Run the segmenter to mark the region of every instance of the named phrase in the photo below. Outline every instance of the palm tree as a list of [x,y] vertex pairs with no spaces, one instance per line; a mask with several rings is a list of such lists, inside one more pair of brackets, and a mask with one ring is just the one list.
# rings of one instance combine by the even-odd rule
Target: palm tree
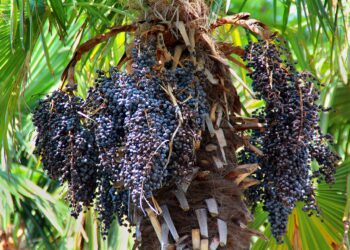
[[[114,224],[107,242],[102,241],[97,232],[96,220],[92,212],[82,215],[76,222],[68,217],[68,207],[58,200],[66,193],[65,189],[57,189],[57,183],[49,180],[39,167],[38,160],[32,153],[33,126],[30,120],[30,112],[36,105],[38,99],[58,86],[61,73],[68,64],[73,52],[84,42],[97,35],[111,31],[113,26],[134,23],[141,10],[167,20],[165,10],[153,5],[153,0],[147,3],[137,2],[126,11],[123,2],[113,1],[35,1],[19,2],[3,1],[0,6],[0,23],[2,59],[0,65],[1,92],[0,135],[2,152],[1,199],[5,213],[1,213],[1,229],[7,241],[19,245],[12,236],[24,232],[25,236],[22,245],[51,248],[66,248],[72,244],[91,248],[112,246],[122,234],[120,229]],[[346,94],[348,90],[348,60],[349,36],[347,32],[349,9],[344,2],[338,1],[332,5],[328,2],[308,1],[263,2],[255,5],[244,1],[237,3],[214,1],[210,6],[205,24],[214,24],[224,8],[228,15],[247,10],[268,26],[282,33],[298,61],[301,68],[306,69],[317,75],[326,86],[323,90],[322,103],[336,107],[337,112],[322,117],[322,129],[335,135],[337,150],[344,160],[337,172],[337,182],[331,189],[325,184],[319,184],[317,195],[323,214],[323,223],[316,217],[307,218],[298,206],[290,217],[285,245],[277,246],[269,231],[269,226],[265,224],[266,214],[258,208],[250,228],[261,229],[269,240],[253,238],[252,248],[269,248],[322,249],[339,248],[346,240],[343,227],[349,220],[349,189],[350,184],[348,156],[348,123]],[[78,95],[85,96],[95,74],[91,73],[97,68],[108,68],[110,64],[117,65],[124,53],[126,41],[130,41],[130,34],[121,32],[86,52],[75,66],[75,79],[78,83]],[[221,181],[224,174],[205,166],[214,160],[204,148],[197,153],[204,167],[217,175],[223,190],[223,204],[229,211],[228,216],[235,215],[234,223],[227,225],[230,232],[239,232],[228,238],[236,240],[232,243],[238,248],[248,248],[249,237],[256,232],[244,228],[250,218],[238,190],[233,193],[235,183]],[[234,87],[227,82],[226,86],[239,96],[245,116],[263,103],[251,100],[249,93],[249,80],[245,78],[245,69],[241,67],[241,59],[233,53],[229,65],[233,71]],[[159,204],[167,206],[179,235],[195,234],[199,231],[191,231],[185,226],[197,223],[197,214],[200,219],[202,214],[198,204],[190,202],[189,206],[196,209],[190,216],[174,205],[174,198],[161,192],[156,198]],[[240,28],[237,22],[217,27],[213,34],[219,43],[230,42],[239,48],[254,38],[250,30]],[[192,196],[200,195],[198,203],[208,199],[205,182],[194,181],[189,188],[186,199],[193,201]],[[140,230],[150,232],[150,236],[142,239],[147,244],[159,244],[153,227],[144,222]],[[209,135],[203,134],[203,141],[213,144],[218,144]],[[209,229],[217,222],[217,218],[208,217]],[[232,151],[227,153],[232,157],[232,168],[236,165]],[[226,138],[226,143],[235,148],[231,139]],[[185,40],[179,27],[179,40]],[[228,65],[222,74],[227,78]],[[235,102],[232,108],[238,109],[239,104]],[[204,171],[203,178],[209,178]],[[236,100],[234,95],[228,99]],[[257,22],[258,28],[263,25]],[[188,219],[184,224],[183,217]]]

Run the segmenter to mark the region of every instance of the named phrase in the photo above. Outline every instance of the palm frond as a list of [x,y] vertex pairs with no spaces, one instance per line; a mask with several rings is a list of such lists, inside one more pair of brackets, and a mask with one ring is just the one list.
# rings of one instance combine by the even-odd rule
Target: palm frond
[[[0,213],[1,228],[7,228],[9,224],[19,227],[23,222],[26,230],[26,239],[35,241],[37,239],[42,239],[48,249],[53,249],[56,240],[51,235],[57,235],[64,236],[63,226],[63,222],[59,217],[68,212],[67,206],[62,202],[58,200],[59,196],[48,193],[47,190],[48,186],[40,187],[33,181],[43,174],[16,164],[12,166],[12,173],[10,176],[6,171],[0,170],[0,184],[1,207],[4,208],[5,213]],[[15,214],[18,216],[16,220],[13,219]],[[46,182],[50,185],[47,179]]]

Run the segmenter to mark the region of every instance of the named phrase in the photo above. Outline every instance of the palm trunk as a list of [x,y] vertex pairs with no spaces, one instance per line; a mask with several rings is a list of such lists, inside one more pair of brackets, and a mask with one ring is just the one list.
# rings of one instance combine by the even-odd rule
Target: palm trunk
[[[205,72],[207,85],[206,90],[208,102],[210,106],[210,113],[206,118],[203,127],[201,143],[196,152],[197,168],[180,183],[162,189],[154,196],[153,203],[155,209],[147,208],[145,212],[149,215],[141,221],[137,229],[135,246],[145,250],[160,249],[249,249],[250,237],[258,233],[247,228],[247,224],[250,220],[251,216],[242,198],[242,190],[255,183],[244,178],[256,169],[256,165],[237,166],[235,155],[236,148],[246,142],[236,132],[235,122],[236,120],[235,113],[239,113],[241,105],[230,77],[230,70],[223,57],[228,49],[231,53],[232,46],[225,44],[216,44],[209,34],[209,29],[204,29],[208,16],[208,9],[200,0],[190,6],[184,1],[176,1],[173,6],[163,5],[159,3],[151,5],[151,9],[157,13],[156,18],[163,18],[167,21],[177,10],[179,19],[169,24],[170,29],[175,29],[179,36],[174,36],[174,30],[147,27],[148,31],[142,33],[154,33],[161,34],[164,38],[165,52],[161,49],[161,58],[167,54],[167,47],[173,54],[173,60],[180,65],[186,60],[192,60],[198,68]],[[181,47],[186,56],[181,56]]]
[[[204,132],[201,146],[197,153],[198,159],[199,170],[186,192],[183,191],[185,185],[181,185],[173,186],[159,192],[155,198],[163,210],[161,215],[156,217],[152,217],[153,211],[150,217],[142,221],[141,226],[142,243],[140,249],[176,249],[196,249],[208,249],[207,244],[213,249],[249,249],[250,242],[250,238],[255,232],[247,228],[247,224],[250,220],[250,214],[242,198],[242,189],[246,184],[244,181],[240,182],[238,176],[242,177],[238,171],[235,172],[236,166],[234,154],[235,142],[240,141],[233,137],[227,137],[228,146],[224,147],[226,158],[226,164],[221,167],[217,167],[223,163],[222,159],[222,154],[217,137],[211,136],[209,132]],[[160,229],[151,225],[155,224],[159,223]],[[169,216],[164,210],[169,209]],[[225,133],[231,133],[227,128]],[[175,226],[172,228],[171,220]],[[180,194],[184,194],[183,198]]]

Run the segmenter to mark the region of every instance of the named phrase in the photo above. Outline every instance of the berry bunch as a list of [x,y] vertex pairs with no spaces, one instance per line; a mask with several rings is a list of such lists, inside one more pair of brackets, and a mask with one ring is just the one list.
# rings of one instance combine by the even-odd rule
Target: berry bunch
[[[329,183],[333,183],[336,164],[340,158],[327,147],[331,137],[322,133],[319,126],[319,112],[324,111],[317,103],[320,94],[315,85],[319,85],[316,79],[306,72],[298,72],[290,61],[291,56],[285,48],[277,42],[261,41],[257,43],[252,43],[247,46],[244,58],[252,71],[249,75],[253,80],[252,85],[253,89],[257,94],[257,98],[265,100],[265,108],[255,115],[266,125],[264,133],[254,132],[250,141],[262,150],[264,156],[258,157],[247,149],[241,154],[243,162],[258,162],[261,167],[255,174],[255,178],[259,180],[260,184],[249,189],[247,196],[251,202],[263,201],[264,210],[268,212],[272,232],[278,242],[281,242],[281,237],[285,234],[288,217],[298,200],[305,203],[304,211],[315,210],[319,213],[315,198],[312,177],[324,178]],[[320,169],[315,171],[310,167],[313,159],[319,163]]]
[[156,44],[151,40],[146,44],[136,40],[131,52],[133,73],[127,74],[111,68],[109,72],[99,71],[95,84],[88,92],[86,100],[74,96],[70,88],[67,92],[56,91],[39,104],[35,111],[33,120],[38,131],[36,154],[42,157],[44,166],[50,176],[63,182],[68,181],[69,193],[68,197],[73,207],[74,215],[78,215],[83,205],[90,206],[96,196],[95,206],[106,233],[116,213],[120,223],[124,224],[129,212],[130,201],[136,206],[140,206],[144,200],[150,198],[154,192],[169,184],[180,181],[182,177],[190,173],[195,165],[195,146],[200,138],[204,114],[208,113],[208,106],[204,89],[206,83],[199,75],[204,73],[197,70],[189,60],[174,70],[168,65],[162,67],[156,63]]
[[54,91],[52,95],[41,101],[38,106],[34,111],[33,122],[37,128],[38,134],[36,142],[36,149],[34,153],[42,157],[44,168],[52,179],[58,179],[62,183],[67,181],[69,189],[67,197],[71,204],[73,216],[77,217],[81,211],[83,206],[91,206],[95,196],[94,192],[97,185],[96,174],[96,165],[98,162],[98,156],[95,150],[96,145],[94,136],[91,132],[80,120],[79,112],[81,112],[82,99],[60,91]]

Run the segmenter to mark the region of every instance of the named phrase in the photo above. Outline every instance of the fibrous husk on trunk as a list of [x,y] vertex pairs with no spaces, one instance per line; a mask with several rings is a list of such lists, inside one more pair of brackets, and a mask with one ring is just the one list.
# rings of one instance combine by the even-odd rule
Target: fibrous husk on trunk
[[[189,209],[183,209],[172,190],[179,188],[175,185],[161,190],[155,195],[155,199],[159,202],[160,206],[166,205],[180,239],[177,243],[173,237],[169,236],[169,244],[176,246],[184,245],[186,249],[196,249],[193,247],[192,230],[197,229],[201,232],[199,210],[205,212],[205,216],[208,230],[208,235],[201,235],[199,239],[208,239],[210,244],[215,245],[215,241],[219,239],[219,244],[218,249],[249,249],[249,242],[252,235],[260,235],[256,232],[247,228],[246,225],[251,220],[251,216],[242,198],[242,190],[238,183],[234,181],[243,175],[249,173],[249,171],[253,171],[255,166],[241,166],[237,168],[234,152],[237,145],[230,140],[224,150],[226,157],[226,162],[222,162],[223,159],[218,138],[206,131],[203,135],[201,146],[197,153],[197,161],[200,169],[195,178],[191,183],[185,195],[188,203]],[[142,243],[139,249],[161,249],[161,245],[151,224],[149,219],[144,219],[141,225],[142,239]],[[209,199],[213,200],[217,203],[218,211],[218,215],[211,214],[206,201]],[[223,168],[217,168],[213,156],[222,163]],[[161,224],[164,219],[162,213],[158,217]],[[225,129],[224,132],[228,133],[232,133],[231,129]],[[208,151],[208,145],[216,149]]]

